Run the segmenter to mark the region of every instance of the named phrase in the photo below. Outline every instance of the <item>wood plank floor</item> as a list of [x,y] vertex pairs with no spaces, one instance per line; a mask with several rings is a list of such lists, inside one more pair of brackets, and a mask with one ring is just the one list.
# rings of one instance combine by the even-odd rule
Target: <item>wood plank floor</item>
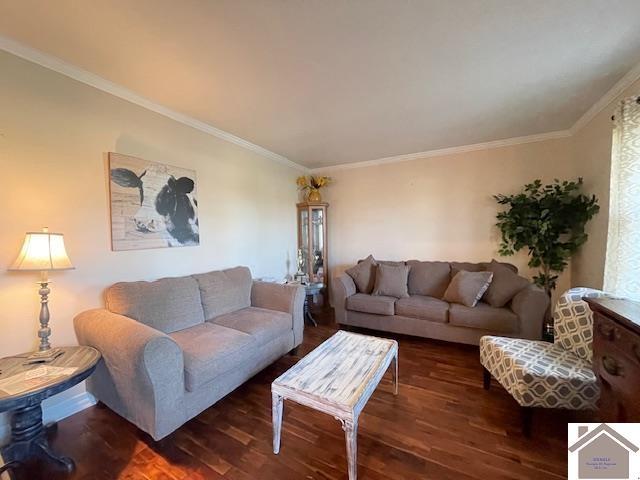
[[[519,409],[509,395],[494,381],[490,391],[484,391],[477,347],[379,333],[399,340],[400,389],[398,397],[392,395],[391,375],[388,371],[361,415],[358,443],[359,475],[360,480],[405,479],[566,479],[567,421],[596,421],[591,414],[556,411],[535,411],[532,439],[521,436]],[[297,361],[297,357],[285,356],[161,442],[155,443],[146,435],[105,407],[92,407],[61,422],[52,442],[56,451],[72,456],[77,464],[77,471],[70,477],[43,471],[35,464],[22,477],[32,480],[45,479],[225,479],[244,480],[347,479],[344,433],[338,421],[326,415],[286,401],[280,455],[272,455],[272,442],[270,382]],[[319,328],[307,327],[299,355],[304,355],[335,331],[330,312],[324,312]]]

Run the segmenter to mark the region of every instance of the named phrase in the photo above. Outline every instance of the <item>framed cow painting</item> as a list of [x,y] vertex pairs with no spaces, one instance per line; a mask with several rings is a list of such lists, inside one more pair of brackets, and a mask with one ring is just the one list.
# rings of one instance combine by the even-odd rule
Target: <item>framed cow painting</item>
[[112,250],[128,250],[199,245],[199,229],[197,209],[197,192],[196,173],[192,170],[149,161],[130,156],[109,152],[109,161],[112,244]]

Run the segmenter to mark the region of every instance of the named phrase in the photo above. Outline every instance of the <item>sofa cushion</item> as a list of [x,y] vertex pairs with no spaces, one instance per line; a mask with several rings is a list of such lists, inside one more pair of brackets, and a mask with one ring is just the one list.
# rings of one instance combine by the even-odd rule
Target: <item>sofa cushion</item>
[[245,360],[250,357],[257,347],[256,341],[254,337],[246,333],[209,322],[204,323],[175,333],[170,335],[182,349],[184,358],[185,378],[185,385],[186,389],[193,392],[208,382],[223,374],[234,369]]
[[[451,277],[455,276],[458,270],[463,270],[473,272],[486,271],[491,262],[481,262],[477,263],[467,262],[450,262],[451,270]],[[510,263],[506,262],[497,262],[513,271],[514,273],[518,273],[518,268],[514,265]]]
[[406,265],[395,265],[377,264],[375,284],[372,295],[379,296],[390,296],[398,298],[409,297],[407,287],[408,275],[410,267]]
[[370,294],[374,287],[376,271],[376,261],[371,254],[367,258],[361,261],[356,265],[346,270],[345,273],[352,277],[359,293]]
[[484,301],[494,307],[502,307],[508,303],[517,293],[527,287],[530,283],[527,279],[516,274],[513,270],[494,260],[487,266],[487,271],[491,271],[493,275],[492,281],[483,297]]
[[474,307],[470,307],[457,304],[451,304],[449,310],[449,323],[453,325],[480,329],[497,332],[514,333],[518,331],[519,320],[517,315],[507,308],[495,308],[485,303],[480,302]]
[[417,295],[413,295],[407,298],[402,298],[397,300],[395,306],[395,311],[396,315],[407,317],[427,320],[435,322],[446,323],[448,319],[449,304],[439,299],[427,296]]
[[443,297],[445,301],[464,305],[471,307],[475,307],[478,302],[486,291],[492,281],[493,272],[472,272],[461,270],[454,277],[448,287]]
[[347,310],[384,315],[394,315],[396,298],[387,296],[375,296],[362,293],[358,293],[347,298],[346,306]]
[[215,324],[238,330],[253,336],[260,345],[267,343],[272,340],[287,333],[292,331],[293,323],[291,314],[283,312],[254,307],[249,307],[219,316],[209,321]]
[[423,262],[415,260],[411,260],[406,263],[410,266],[408,281],[408,293],[411,295],[423,295],[438,298],[442,298],[450,282],[450,265],[448,262],[432,261],[427,261]]
[[198,283],[202,299],[202,303],[206,319],[210,319],[237,310],[251,306],[251,296],[252,280],[250,270],[246,267],[236,267],[234,268],[193,275]]
[[107,289],[105,295],[106,308],[112,312],[126,316],[165,333],[170,333],[200,324],[204,322],[204,315],[197,282],[190,276],[184,277],[166,278],[150,282],[142,281],[117,283]]

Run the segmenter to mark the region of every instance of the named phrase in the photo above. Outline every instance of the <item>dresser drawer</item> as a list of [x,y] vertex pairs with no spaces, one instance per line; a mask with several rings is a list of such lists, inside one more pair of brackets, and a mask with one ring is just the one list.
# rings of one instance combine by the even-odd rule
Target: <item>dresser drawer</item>
[[640,303],[622,299],[604,298],[585,298],[594,315],[593,332],[593,368],[600,382],[601,392],[599,404],[600,408],[600,416],[603,421],[618,422],[640,422]]
[[597,312],[594,315],[594,344],[593,346],[594,354],[599,354],[611,348],[616,348],[618,355],[627,356],[629,362],[635,363],[636,369],[640,368],[640,339],[638,335],[608,318]]

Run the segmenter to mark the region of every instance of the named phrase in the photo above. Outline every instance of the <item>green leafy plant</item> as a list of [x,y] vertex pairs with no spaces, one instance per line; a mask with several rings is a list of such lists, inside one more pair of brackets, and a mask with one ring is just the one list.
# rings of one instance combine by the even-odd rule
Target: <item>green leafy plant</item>
[[590,197],[581,193],[583,181],[580,177],[577,181],[560,181],[556,178],[552,184],[543,185],[540,179],[525,185],[523,192],[513,195],[494,195],[498,204],[505,205],[508,209],[497,214],[497,226],[501,232],[501,241],[499,253],[504,256],[509,256],[522,249],[527,248],[530,257],[528,265],[533,268],[540,268],[539,274],[533,277],[534,282],[550,294],[555,287],[559,275],[566,267],[570,258],[589,237],[585,232],[585,226],[600,209],[595,195]]

